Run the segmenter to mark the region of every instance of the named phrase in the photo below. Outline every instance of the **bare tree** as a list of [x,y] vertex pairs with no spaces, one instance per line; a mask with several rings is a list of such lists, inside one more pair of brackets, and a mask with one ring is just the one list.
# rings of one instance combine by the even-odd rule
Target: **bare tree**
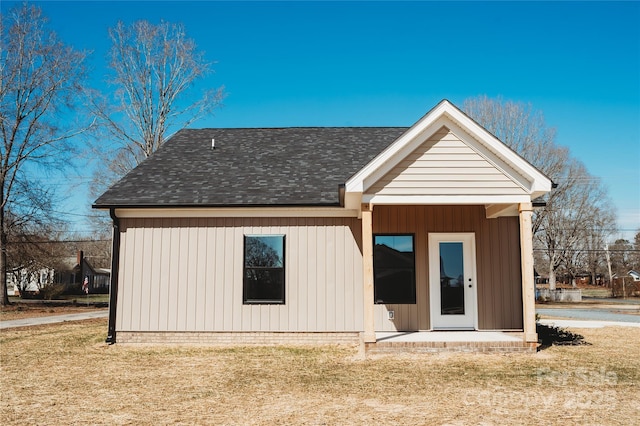
[[38,8],[24,3],[1,15],[0,88],[0,130],[3,142],[0,160],[0,305],[9,304],[6,285],[7,240],[15,221],[22,222],[44,216],[50,208],[51,191],[37,180],[51,165],[69,152],[66,142],[84,129],[75,125],[65,114],[70,112],[78,98],[77,94],[83,90],[82,83],[85,76],[85,53],[77,51],[61,42],[47,26],[47,20]]
[[534,240],[545,255],[548,267],[550,288],[555,290],[557,269],[562,265],[571,273],[575,274],[576,269],[583,261],[586,245],[587,231],[595,227],[600,219],[594,214],[595,210],[602,212],[606,192],[598,180],[591,176],[581,162],[571,156],[567,148],[557,145],[555,141],[555,130],[546,126],[542,112],[533,110],[532,105],[496,99],[491,99],[484,96],[465,100],[463,108],[470,116],[559,185],[543,198],[547,206],[536,211],[533,220]]
[[55,280],[54,271],[62,269],[62,260],[65,256],[64,247],[59,244],[51,244],[61,237],[61,232],[57,231],[52,228],[45,228],[28,224],[23,229],[13,229],[9,236],[7,249],[8,253],[7,273],[12,276],[20,291],[21,297],[25,295],[28,290],[33,290],[30,285],[35,284],[37,290],[42,294],[51,293]]
[[614,244],[610,245],[612,267],[615,275],[624,276],[633,268],[633,262],[634,258],[633,253],[633,245],[627,239],[617,239]]
[[549,272],[550,289],[555,289],[556,270],[562,264],[573,281],[577,273],[586,269],[598,261],[592,257],[599,255],[602,261],[602,251],[595,252],[590,250],[598,250],[593,245],[602,243],[612,230],[615,219],[608,205],[608,196],[599,179],[590,175],[583,163],[570,157],[561,175],[556,176],[558,187],[553,191],[541,213],[542,221],[535,238],[543,248],[550,263]]
[[101,128],[107,132],[108,136],[97,139],[117,142],[116,148],[98,146],[97,150],[103,159],[104,167],[98,170],[93,185],[96,192],[101,192],[116,179],[122,176],[158,149],[168,137],[168,131],[176,131],[209,114],[219,105],[223,97],[223,89],[219,88],[205,91],[198,99],[187,97],[196,82],[210,72],[212,64],[206,61],[203,53],[197,50],[195,42],[187,37],[183,26],[164,22],[154,25],[146,21],[139,21],[129,25],[120,22],[108,32],[112,43],[110,55],[110,65],[113,75],[109,82],[115,90],[111,91],[112,96],[102,95],[93,98],[93,110],[103,122]]
[[[553,182],[557,182],[563,171],[570,157],[568,149],[556,144],[555,139],[556,130],[547,126],[542,112],[534,110],[531,104],[510,101],[499,98],[493,99],[486,96],[465,99],[463,106],[465,112],[499,139],[549,177]],[[535,235],[541,225],[545,215],[544,211],[538,210],[533,219],[533,230]],[[556,195],[557,191],[553,191],[547,196],[548,200]]]
[[593,219],[590,222],[590,226],[583,241],[586,251],[586,268],[589,272],[591,277],[591,283],[596,284],[599,271],[604,276],[607,271],[606,253],[604,251],[607,241],[612,231],[615,227],[615,218],[608,206],[610,204],[607,196],[600,201],[600,205],[593,205],[592,210]]
[[640,230],[638,230],[635,235],[634,237],[633,266],[636,271],[640,271]]

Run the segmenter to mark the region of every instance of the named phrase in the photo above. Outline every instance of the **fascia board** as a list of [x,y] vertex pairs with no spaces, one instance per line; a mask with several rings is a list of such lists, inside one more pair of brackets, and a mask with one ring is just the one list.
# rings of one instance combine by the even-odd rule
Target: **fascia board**
[[525,194],[521,195],[423,195],[407,196],[387,195],[364,194],[361,202],[376,205],[481,205],[504,204],[508,204],[531,203],[531,197]]

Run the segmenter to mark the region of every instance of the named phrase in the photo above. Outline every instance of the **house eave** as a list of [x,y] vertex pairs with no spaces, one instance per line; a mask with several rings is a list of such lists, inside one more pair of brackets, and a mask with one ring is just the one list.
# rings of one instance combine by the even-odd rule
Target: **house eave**
[[281,206],[232,206],[228,207],[210,206],[165,206],[161,207],[137,206],[123,206],[114,208],[118,218],[204,218],[227,217],[357,217],[359,211],[338,206],[310,206],[285,205]]
[[528,203],[532,201],[528,195],[521,195],[517,196],[511,195],[426,195],[399,196],[386,195],[364,194],[361,202],[376,205],[483,205]]

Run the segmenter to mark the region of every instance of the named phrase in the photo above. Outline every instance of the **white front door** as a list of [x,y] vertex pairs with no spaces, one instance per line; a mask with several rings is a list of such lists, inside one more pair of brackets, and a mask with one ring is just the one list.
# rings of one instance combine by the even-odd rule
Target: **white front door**
[[475,233],[429,233],[429,269],[431,324],[433,330],[468,330],[477,328],[477,306],[475,250]]

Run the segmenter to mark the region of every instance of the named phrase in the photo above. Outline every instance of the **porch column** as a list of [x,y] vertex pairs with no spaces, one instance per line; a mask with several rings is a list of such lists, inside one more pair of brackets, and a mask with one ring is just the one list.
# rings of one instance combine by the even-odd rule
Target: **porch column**
[[533,238],[532,229],[532,214],[533,208],[531,203],[520,203],[519,208],[520,240],[521,252],[522,287],[523,307],[523,316],[524,336],[525,342],[537,342],[538,338],[536,330],[535,317],[535,289],[533,259],[533,246],[532,242]]
[[374,319],[374,292],[373,283],[374,279],[373,272],[373,253],[372,208],[367,204],[362,204],[362,244],[363,266],[363,283],[364,287],[363,291],[364,307],[364,333],[363,338],[365,343],[376,343]]

